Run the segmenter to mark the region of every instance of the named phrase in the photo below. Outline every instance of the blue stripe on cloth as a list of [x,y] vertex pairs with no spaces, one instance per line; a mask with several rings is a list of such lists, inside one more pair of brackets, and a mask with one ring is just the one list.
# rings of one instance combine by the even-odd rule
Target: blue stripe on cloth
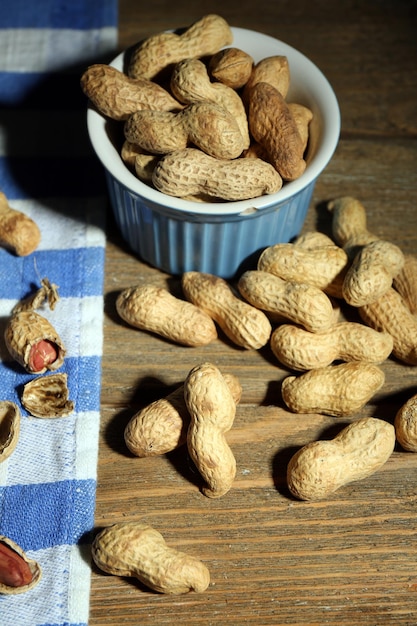
[[[87,357],[68,357],[65,359],[64,366],[57,371],[68,374],[69,397],[75,404],[74,410],[78,413],[92,411],[97,411],[100,403],[100,392],[99,385],[94,383],[99,380],[101,372],[101,356],[89,356]],[[8,399],[14,402],[19,406],[22,415],[27,415],[28,413],[20,403],[23,386],[35,377],[23,371],[19,364],[14,363],[0,364],[1,388],[8,388]],[[101,332],[101,328],[97,328],[97,333]]]
[[72,198],[91,196],[97,195],[98,190],[103,190],[105,185],[104,173],[97,158],[90,157],[64,158],[43,157],[38,159],[19,157],[0,157],[0,188],[9,199],[20,198],[35,198],[51,196],[65,196]]
[[62,29],[66,28],[84,30],[114,26],[117,22],[117,2],[108,2],[101,0],[43,0],[19,2],[13,0],[9,2],[0,2],[0,22],[1,28],[43,28]]
[[[0,533],[6,536],[11,537],[25,550],[37,550],[58,545],[87,543],[91,541],[90,532],[94,527],[95,480],[67,480],[57,482],[0,487]],[[13,511],[13,515],[3,515],[4,511]]]
[[[0,299],[18,300],[22,297],[22,280],[27,285],[28,293],[23,295],[27,295],[35,290],[34,285],[38,284],[39,278],[48,277],[54,284],[58,285],[60,298],[70,297],[88,297],[102,294],[103,282],[104,248],[94,247],[83,247],[57,250],[53,251],[54,255],[53,264],[50,259],[51,250],[39,250],[26,257],[17,257],[4,250],[0,250]],[[31,281],[33,281],[31,290]]]

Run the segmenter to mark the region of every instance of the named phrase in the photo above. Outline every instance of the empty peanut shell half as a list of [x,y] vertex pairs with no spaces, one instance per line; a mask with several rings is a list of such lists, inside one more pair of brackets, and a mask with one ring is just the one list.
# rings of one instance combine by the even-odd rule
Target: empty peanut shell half
[[11,455],[15,448],[19,437],[20,427],[20,411],[17,405],[10,401],[0,401],[0,463]]
[[10,319],[5,331],[5,344],[12,357],[30,373],[42,374],[47,370],[56,370],[63,364],[65,353],[65,348],[58,334],[52,325],[47,319],[36,312],[31,311],[22,311],[13,315]]
[[8,537],[0,535],[0,594],[17,594],[25,592],[31,589],[37,585],[41,579],[42,573],[40,565],[34,560],[29,558],[25,553],[21,547]]
[[67,374],[62,373],[58,373],[47,376],[42,376],[32,380],[24,386],[21,400],[22,404],[29,413],[36,417],[49,419],[63,417],[71,414],[74,409],[74,405],[73,401],[69,400],[69,392],[67,384]]

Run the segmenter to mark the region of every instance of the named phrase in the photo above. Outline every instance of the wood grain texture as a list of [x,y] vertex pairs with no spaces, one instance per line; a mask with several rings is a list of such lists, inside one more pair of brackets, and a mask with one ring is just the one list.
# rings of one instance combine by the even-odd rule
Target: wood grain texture
[[[290,457],[299,447],[315,439],[332,437],[351,419],[292,414],[285,410],[280,395],[280,382],[289,373],[279,366],[268,346],[256,352],[236,348],[222,335],[206,348],[182,348],[150,334],[130,328],[118,318],[114,302],[121,289],[146,281],[169,288],[175,294],[181,294],[179,280],[144,264],[125,247],[109,211],[106,257],[104,343],[101,422],[96,513],[96,530],[114,522],[143,519],[162,533],[168,544],[202,559],[211,571],[211,583],[206,593],[172,597],[151,592],[134,580],[114,577],[93,569],[90,626],[157,624],[218,625],[340,624],[351,625],[417,624],[416,515],[417,495],[416,484],[417,455],[405,452],[398,446],[384,468],[366,480],[343,487],[328,500],[312,503],[294,501],[286,487],[285,472]],[[342,135],[334,157],[317,182],[304,230],[331,231],[325,201],[338,195],[355,195],[367,207],[368,229],[400,246],[407,253],[417,253],[417,159],[416,2],[403,0],[326,2],[246,0],[204,3],[154,1],[145,5],[131,0],[120,0],[120,50],[166,28],[187,25],[209,12],[222,14],[230,24],[267,33],[300,49],[320,67],[335,89],[342,113]],[[233,427],[226,437],[237,458],[238,475],[230,493],[214,501],[200,494],[201,481],[184,447],[162,457],[136,459],[125,449],[123,429],[135,411],[180,385],[193,365],[210,360],[222,370],[238,376],[244,390]],[[389,359],[382,366],[387,378],[384,386],[354,419],[369,414],[393,422],[396,411],[417,389],[417,369]]]

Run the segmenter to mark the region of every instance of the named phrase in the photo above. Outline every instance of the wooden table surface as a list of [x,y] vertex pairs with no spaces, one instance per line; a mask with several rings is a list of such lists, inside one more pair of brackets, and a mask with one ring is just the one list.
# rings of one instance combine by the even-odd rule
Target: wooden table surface
[[[135,580],[107,575],[93,569],[90,626],[156,624],[218,625],[277,624],[410,624],[417,624],[417,456],[397,447],[385,466],[370,478],[343,487],[326,500],[310,503],[293,500],[286,489],[286,464],[296,449],[312,440],[333,437],[345,424],[361,416],[377,416],[392,423],[397,410],[417,389],[417,369],[389,359],[382,366],[387,378],[384,386],[359,413],[344,419],[315,414],[295,415],[284,409],[278,385],[289,372],[279,366],[268,347],[259,351],[243,351],[221,337],[204,349],[180,347],[149,334],[126,327],[115,313],[115,299],[120,290],[146,280],[178,291],[180,281],[146,265],[127,249],[109,215],[106,257],[104,347],[96,522],[97,529],[122,521],[144,520],[162,532],[168,544],[203,559],[212,574],[208,591],[172,597],[151,592]],[[135,0],[120,0],[120,50],[164,29],[188,25],[208,13],[220,13],[231,25],[265,32],[299,49],[321,68],[333,86],[341,107],[342,127],[340,142],[333,158],[317,182],[304,230],[329,230],[329,221],[320,209],[324,201],[343,194],[358,197],[366,207],[369,229],[410,253],[417,252],[417,52],[417,2],[401,0],[328,2],[323,0],[196,2],[187,1],[142,3]],[[192,366],[207,360],[238,376],[244,390],[233,427],[227,437],[237,460],[237,476],[231,492],[214,501],[201,494],[198,476],[184,447],[166,456],[140,459],[128,454],[123,437],[124,427],[137,410],[181,384]]]

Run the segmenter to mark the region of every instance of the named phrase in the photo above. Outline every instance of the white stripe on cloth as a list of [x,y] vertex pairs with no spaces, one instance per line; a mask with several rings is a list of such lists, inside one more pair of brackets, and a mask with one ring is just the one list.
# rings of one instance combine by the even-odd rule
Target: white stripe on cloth
[[1,32],[0,43],[0,71],[15,72],[47,72],[62,71],[78,63],[96,59],[114,49],[115,39],[115,30],[112,26],[99,29],[86,30],[60,29],[6,29]]
[[[97,448],[96,444],[99,424],[95,412],[85,412],[71,415],[64,418],[45,420],[32,417],[26,419],[19,442],[14,454],[14,464],[7,460],[0,465],[0,486],[27,484],[46,483],[53,479],[59,481],[75,479],[84,480],[95,478],[97,462]],[[42,446],[34,446],[35,441],[43,441]]]

